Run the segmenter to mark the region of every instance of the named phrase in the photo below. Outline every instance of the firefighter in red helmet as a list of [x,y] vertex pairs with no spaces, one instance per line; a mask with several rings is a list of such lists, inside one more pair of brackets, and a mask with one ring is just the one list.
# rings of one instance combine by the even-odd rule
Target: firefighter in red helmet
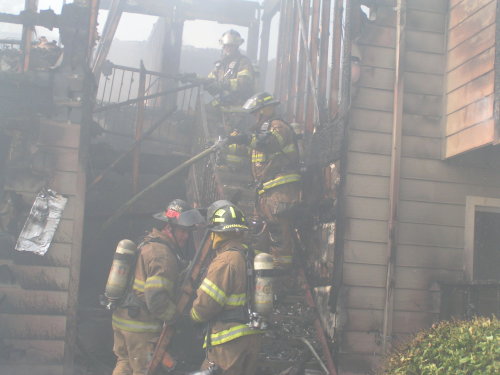
[[155,218],[166,223],[160,231],[154,228],[145,237],[139,247],[139,252],[135,268],[135,274],[132,286],[123,303],[113,312],[112,323],[114,334],[114,352],[117,357],[117,362],[112,375],[144,375],[162,329],[163,322],[169,322],[174,316],[176,308],[175,301],[175,288],[179,274],[187,264],[185,249],[190,232],[196,223],[189,218],[184,220],[182,213],[190,209],[189,205],[181,199],[176,199],[168,204],[165,211],[155,214]]

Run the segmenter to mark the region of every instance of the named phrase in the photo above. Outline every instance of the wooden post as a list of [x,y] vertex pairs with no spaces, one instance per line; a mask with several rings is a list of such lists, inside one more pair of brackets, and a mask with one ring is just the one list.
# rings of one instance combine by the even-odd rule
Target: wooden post
[[[23,60],[22,71],[24,72],[28,71],[29,67],[31,46],[32,42],[33,30],[33,26],[23,25],[22,37],[23,53]],[[38,12],[38,0],[25,0],[25,11]]]
[[[135,136],[136,146],[134,150],[133,161],[133,168],[132,172],[133,184],[133,194],[137,193],[139,188],[140,162],[140,158],[141,146],[138,141],[142,138],[142,134],[144,123],[144,112],[146,100],[138,102],[137,107],[136,127]],[[143,61],[141,59],[140,70],[140,75],[138,93],[138,97],[145,97],[146,71]]]
[[[301,123],[303,126],[305,119],[305,107],[308,93],[307,92],[307,79],[303,78],[307,73],[307,62],[308,58],[306,54],[307,52],[307,48],[303,43],[299,43],[299,52],[298,73],[298,77],[303,77],[299,80],[297,89],[296,112],[296,122]],[[309,25],[310,13],[310,0],[302,0],[302,9],[299,9],[299,18],[302,11],[304,22],[304,29],[308,30]]]
[[388,227],[387,258],[387,268],[385,292],[385,297],[382,339],[382,349],[384,354],[391,349],[392,330],[394,303],[395,277],[394,278],[397,250],[397,241],[398,223],[397,212],[399,199],[400,166],[401,158],[402,126],[404,91],[404,69],[403,64],[405,49],[405,34],[406,0],[398,0],[397,5],[396,56],[396,63],[394,93],[393,108],[392,153],[391,154],[391,170],[389,192],[389,214]]
[[319,119],[320,123],[326,120],[328,116],[326,109],[327,74],[328,62],[329,34],[330,36],[329,28],[331,4],[331,0],[323,0],[322,3],[320,36],[319,57],[318,74],[318,83]]
[[332,52],[332,63],[330,73],[331,77],[330,88],[329,106],[330,118],[334,118],[339,108],[338,102],[339,98],[340,78],[340,64],[342,36],[342,15],[343,11],[342,4],[343,0],[335,0],[333,16],[334,17],[332,46],[331,50]]

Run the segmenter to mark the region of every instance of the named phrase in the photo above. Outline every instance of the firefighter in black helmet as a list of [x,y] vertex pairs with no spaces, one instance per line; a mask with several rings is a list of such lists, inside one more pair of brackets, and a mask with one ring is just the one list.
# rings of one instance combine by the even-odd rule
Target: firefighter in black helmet
[[293,208],[299,203],[300,195],[299,151],[295,133],[292,127],[279,116],[277,109],[279,102],[270,94],[266,92],[260,92],[249,98],[243,106],[243,109],[254,116],[255,122],[251,135],[243,134],[230,137],[229,142],[248,145],[251,151],[252,174],[257,187],[258,203],[258,211],[266,221],[270,242],[270,251],[274,259],[276,269],[290,270],[292,265],[292,258],[294,251],[293,230],[291,213]]
[[222,370],[222,374],[231,375],[235,374],[244,375],[255,375],[257,364],[257,357],[261,344],[261,330],[250,328],[247,324],[249,320],[247,306],[247,276],[246,255],[247,247],[243,242],[243,236],[248,227],[245,217],[241,210],[228,202],[229,204],[218,205],[217,208],[207,210],[212,214],[207,219],[212,238],[212,247],[216,254],[209,267],[205,278],[197,291],[197,297],[194,302],[191,311],[191,317],[195,322],[208,323],[208,330],[204,346],[207,352],[205,361],[202,366],[202,370],[217,366]]
[[165,210],[154,215],[155,218],[165,223],[164,227],[160,230],[153,228],[151,232],[146,235],[139,247],[139,253],[135,268],[135,274],[132,287],[123,303],[113,314],[112,320],[114,335],[114,352],[117,357],[117,363],[112,375],[141,375],[145,373],[156,343],[161,333],[163,322],[172,320],[175,313],[175,288],[179,274],[187,264],[185,249],[189,235],[195,224],[200,223],[192,216],[183,216],[183,213],[190,209],[189,205],[181,199],[175,199],[168,204]]

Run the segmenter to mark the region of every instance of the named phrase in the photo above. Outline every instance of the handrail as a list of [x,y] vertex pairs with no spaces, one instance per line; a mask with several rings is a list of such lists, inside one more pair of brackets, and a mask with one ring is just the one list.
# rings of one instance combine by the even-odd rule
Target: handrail
[[110,104],[102,107],[96,108],[93,113],[96,113],[106,111],[112,109],[121,107],[147,100],[156,98],[170,94],[197,87],[201,86],[198,82],[194,84],[190,84],[186,85],[176,88],[162,91],[155,94],[145,96],[133,99],[128,100],[123,102]]

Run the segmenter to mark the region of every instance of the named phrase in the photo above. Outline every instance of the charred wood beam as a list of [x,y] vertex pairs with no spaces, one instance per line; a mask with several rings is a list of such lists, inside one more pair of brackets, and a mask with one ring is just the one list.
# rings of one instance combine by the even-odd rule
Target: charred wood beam
[[[126,1],[124,8],[124,12],[156,16],[169,18],[173,16],[173,8],[176,7],[176,12],[177,16],[186,20],[193,20],[197,19],[213,21],[232,24],[249,27],[256,17],[256,12],[259,7],[258,3],[251,1],[226,0],[222,1],[193,0],[188,3],[171,0],[169,1],[147,0],[143,0],[139,2],[133,2]],[[101,0],[100,9],[110,9],[113,0]]]
[[99,79],[102,67],[102,66],[108,54],[118,26],[123,10],[125,6],[126,0],[114,0],[112,4],[111,8],[108,14],[101,39],[99,45],[98,45],[92,70],[95,76]]
[[7,23],[23,25],[28,26],[39,26],[44,27],[50,30],[59,27],[59,15],[55,14],[51,8],[47,10],[42,10],[38,13],[32,10],[25,10],[21,12],[17,15],[8,13],[0,13],[0,23]]

